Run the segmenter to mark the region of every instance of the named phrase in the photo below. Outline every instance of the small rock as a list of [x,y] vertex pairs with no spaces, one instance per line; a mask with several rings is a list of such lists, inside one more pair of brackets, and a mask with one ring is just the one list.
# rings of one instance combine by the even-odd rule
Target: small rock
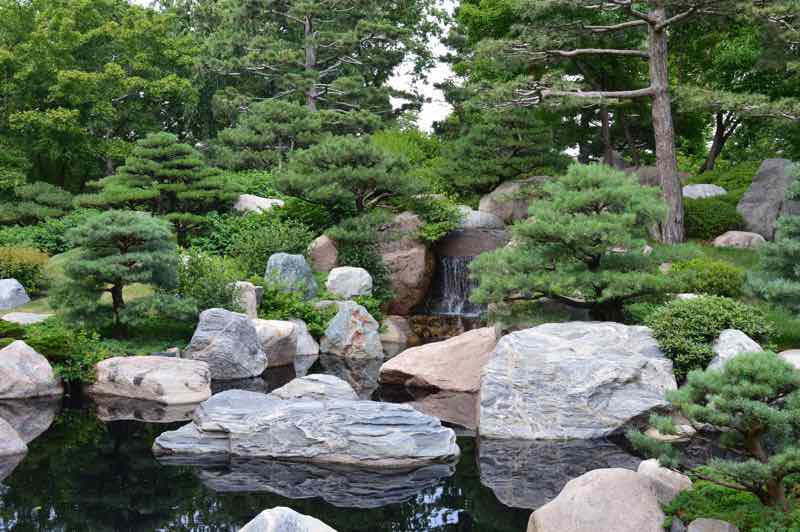
[[247,378],[261,375],[267,367],[267,357],[262,348],[257,332],[250,319],[244,314],[230,312],[224,309],[209,309],[201,313],[199,322],[189,345],[183,353],[184,358],[205,361],[210,367],[212,379],[229,380]]
[[387,316],[381,324],[381,333],[380,337],[386,359],[391,358],[410,347],[419,345],[420,341],[419,337],[412,331],[410,323],[408,319],[402,316]]
[[258,317],[258,309],[259,305],[257,291],[257,287],[252,283],[244,281],[239,281],[234,283],[233,284],[233,292],[234,301],[240,306],[243,313],[250,318],[254,319]]
[[681,492],[691,488],[692,483],[689,477],[661,466],[656,458],[640,462],[637,472],[650,480],[657,498],[662,505],[668,504]]
[[722,331],[712,347],[713,351],[716,355],[709,365],[707,369],[722,369],[727,361],[739,354],[751,352],[758,352],[762,351],[762,347],[748,336],[739,330],[733,329],[727,329]]
[[739,528],[725,521],[713,519],[699,518],[691,522],[688,528],[688,532],[739,532]]
[[507,223],[523,220],[528,217],[529,194],[526,194],[526,189],[537,187],[550,178],[545,176],[535,176],[528,179],[504,182],[488,194],[480,199],[479,210],[493,215]]
[[312,517],[301,514],[289,508],[283,507],[276,507],[262,512],[252,520],[245,525],[239,532],[335,532],[337,531],[324,523]]
[[364,307],[352,301],[336,302],[339,311],[330,322],[320,343],[321,352],[347,358],[368,358],[379,359],[383,358],[383,350],[380,338],[379,325]]
[[289,321],[254,319],[252,322],[257,332],[261,347],[267,357],[268,363],[268,367],[275,367],[289,365],[293,365],[297,350],[297,336],[295,333],[295,324]]
[[708,198],[725,195],[728,192],[723,188],[713,184],[695,184],[684,186],[682,190],[683,196],[684,198],[695,199]]
[[337,266],[338,254],[338,250],[335,241],[326,235],[321,235],[310,244],[307,252],[312,269],[316,272],[328,273]]
[[714,239],[713,244],[716,247],[730,247],[750,249],[758,248],[766,242],[763,236],[757,233],[741,231],[729,231]]
[[344,299],[351,299],[358,296],[368,296],[372,294],[373,284],[373,280],[368,271],[362,268],[345,266],[332,269],[326,282],[326,289],[333,294]]
[[674,299],[679,300],[691,300],[696,299],[700,297],[698,294],[692,293],[680,293],[674,295]]
[[0,279],[0,310],[4,310],[13,309],[24,305],[31,301],[22,284],[15,279],[10,278],[8,279]]
[[780,355],[782,358],[794,366],[795,368],[800,369],[800,349],[792,349],[794,350],[789,350],[781,352]]
[[495,215],[488,212],[476,211],[467,206],[458,206],[459,211],[462,215],[462,219],[459,227],[462,229],[505,229],[505,224],[502,219]]
[[13,312],[3,316],[1,320],[22,325],[30,325],[43,322],[53,316],[53,314],[43,314],[20,312]]
[[23,341],[17,340],[0,351],[0,399],[17,399],[39,397],[59,396],[63,394],[63,388],[60,380],[55,374],[52,367],[46,358],[34,350]]
[[285,253],[275,253],[269,259],[265,274],[265,281],[276,283],[290,291],[296,291],[300,293],[304,299],[312,299],[316,296],[318,289],[318,285],[308,264],[302,255],[293,255]]
[[282,207],[286,204],[283,200],[272,198],[266,198],[249,194],[242,194],[239,197],[233,208],[236,211],[246,213],[257,213],[266,212],[273,209],[275,207]]
[[356,393],[348,383],[332,375],[318,374],[314,374],[303,377],[294,379],[285,385],[271,392],[269,395],[276,398],[284,400],[294,400],[298,399],[319,400],[341,399],[344,400],[357,400],[358,398]]

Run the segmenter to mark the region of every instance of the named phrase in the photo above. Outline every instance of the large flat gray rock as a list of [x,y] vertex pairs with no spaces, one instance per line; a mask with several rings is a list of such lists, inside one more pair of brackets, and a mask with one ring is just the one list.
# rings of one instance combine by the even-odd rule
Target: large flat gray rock
[[794,174],[794,163],[785,159],[766,159],[760,167],[749,189],[744,195],[737,206],[737,210],[745,220],[748,230],[759,234],[768,240],[773,239],[775,228],[775,223],[780,216],[787,214],[800,214],[800,202],[786,200],[786,192],[789,186],[796,178]]
[[442,426],[438,420],[418,412],[409,406],[368,401],[331,400],[327,401],[295,400],[281,400],[258,393],[232,390],[215,395],[196,409],[193,423],[175,431],[162,433],[156,440],[153,448],[156,455],[196,456],[205,454],[278,459],[306,462],[381,467],[408,467],[452,460],[459,455],[453,431]]
[[183,353],[184,358],[206,362],[209,366],[212,379],[229,380],[247,378],[261,375],[267,367],[267,357],[261,346],[257,332],[250,319],[245,315],[228,311],[224,309],[214,308],[202,312],[196,329],[189,345]]
[[547,324],[509,334],[498,342],[494,356],[484,368],[481,385],[479,413],[479,432],[482,437],[501,439],[582,439],[601,438],[619,431],[635,418],[645,417],[655,410],[669,407],[665,392],[676,388],[671,361],[663,355],[648,328],[608,322],[569,322]]
[[14,312],[3,315],[1,320],[22,325],[30,325],[43,322],[53,316],[53,314],[42,314],[23,312]]
[[12,343],[0,351],[0,399],[22,399],[26,398],[59,396],[63,394],[63,388],[60,380],[55,374],[52,367],[46,358],[27,345],[24,341],[19,340]]
[[0,310],[13,309],[24,305],[31,301],[22,284],[15,279],[0,279]]
[[319,374],[314,374],[294,379],[285,385],[271,392],[269,395],[275,398],[285,400],[292,400],[305,399],[318,401],[335,399],[348,400],[357,400],[358,398],[355,391],[348,383],[337,377],[331,375]]

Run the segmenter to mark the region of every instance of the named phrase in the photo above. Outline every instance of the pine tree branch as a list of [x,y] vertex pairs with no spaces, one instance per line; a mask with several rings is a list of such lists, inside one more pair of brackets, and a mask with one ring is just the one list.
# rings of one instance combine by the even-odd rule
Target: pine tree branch
[[[537,53],[546,56],[573,57],[584,55],[607,55],[628,56],[641,57],[646,59],[650,57],[648,51],[638,50],[614,49],[592,48],[586,48],[584,49],[562,50],[544,50]],[[536,55],[537,51],[532,54]]]
[[635,27],[646,26],[647,22],[643,20],[634,20],[612,25],[582,25],[581,28],[595,33],[607,33],[624,30]]
[[568,97],[610,99],[632,98],[647,97],[652,96],[654,92],[651,87],[641,89],[614,91],[572,91],[548,89],[544,89],[539,92],[542,98],[551,97]]
[[676,23],[694,14],[698,11],[697,7],[695,6],[664,21],[660,23],[655,25],[655,31],[660,31],[672,24]]

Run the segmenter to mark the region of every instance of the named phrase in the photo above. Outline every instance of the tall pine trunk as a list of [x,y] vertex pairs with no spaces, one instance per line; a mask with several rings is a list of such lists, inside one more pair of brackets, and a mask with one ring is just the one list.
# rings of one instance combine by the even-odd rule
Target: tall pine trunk
[[727,141],[737,129],[740,122],[731,116],[726,119],[722,111],[715,112],[715,132],[707,157],[705,161],[698,170],[698,173],[714,170],[717,159],[721,153]]
[[[305,60],[304,67],[307,73],[316,73],[317,63],[317,48],[314,39],[314,29],[310,16],[306,16],[304,20],[305,56]],[[318,93],[316,85],[316,79],[306,91],[306,103],[308,108],[313,112],[317,112],[317,105]]]
[[[656,165],[664,198],[668,207],[668,214],[660,228],[660,240],[665,243],[678,243],[684,240],[682,189],[678,173],[674,136],[674,128],[669,91],[668,62],[668,39],[665,29],[657,29],[652,23],[649,27],[649,63],[650,83],[653,90],[652,99],[652,117],[655,139]],[[667,17],[663,2],[658,2],[655,9],[650,12],[651,17],[660,22],[666,21]]]

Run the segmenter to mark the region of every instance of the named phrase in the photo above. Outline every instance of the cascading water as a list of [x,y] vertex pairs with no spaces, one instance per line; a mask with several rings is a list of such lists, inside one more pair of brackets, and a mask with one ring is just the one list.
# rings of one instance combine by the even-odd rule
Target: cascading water
[[439,256],[437,260],[437,267],[430,296],[427,307],[429,313],[435,315],[470,317],[478,317],[484,309],[481,305],[477,305],[469,301],[470,293],[477,283],[469,278],[469,265],[475,257],[469,256]]

